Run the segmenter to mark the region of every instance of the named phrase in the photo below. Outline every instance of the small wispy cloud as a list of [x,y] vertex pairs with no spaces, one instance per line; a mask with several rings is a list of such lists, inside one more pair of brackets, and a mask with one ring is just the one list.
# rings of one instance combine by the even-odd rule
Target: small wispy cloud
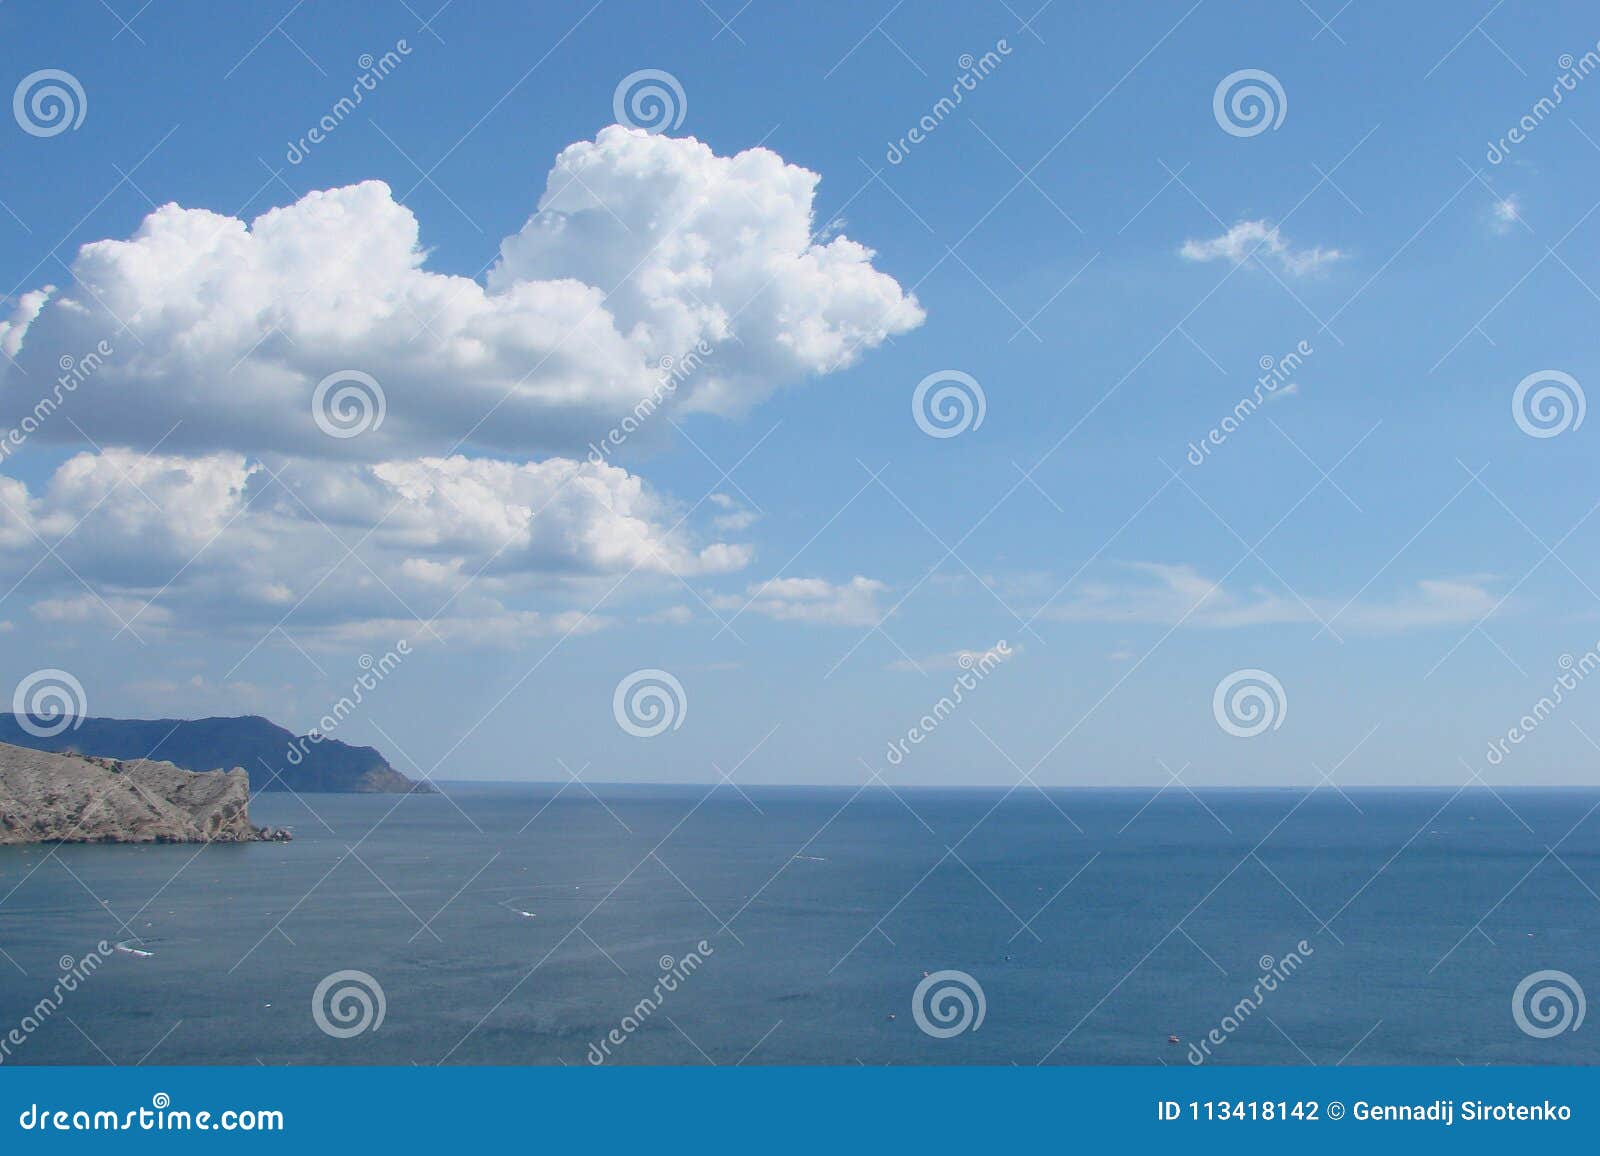
[[1226,260],[1238,265],[1254,258],[1262,261],[1271,258],[1286,272],[1295,276],[1305,276],[1344,258],[1345,254],[1336,249],[1318,247],[1296,249],[1281,233],[1278,227],[1263,219],[1238,222],[1219,236],[1203,240],[1187,239],[1179,251],[1180,256],[1190,261],[1203,262]]
[[962,649],[934,655],[918,660],[903,658],[890,663],[886,669],[893,671],[926,673],[934,671],[961,669],[970,669],[976,665],[1001,661],[1014,657],[1022,651],[1022,645],[1011,645],[1002,640],[992,646],[979,649]]
[[749,610],[777,620],[864,626],[877,624],[882,616],[876,599],[888,588],[883,582],[856,575],[847,583],[836,584],[820,578],[780,578],[752,585],[745,596],[725,595],[714,597],[710,602],[715,609]]
[[[1134,622],[1205,629],[1232,629],[1272,625],[1333,623],[1376,634],[1476,622],[1498,609],[1505,600],[1495,596],[1489,586],[1490,578],[1480,575],[1425,579],[1386,598],[1345,599],[1260,588],[1229,589],[1188,565],[1129,563],[1121,567],[1127,578],[1119,581],[1092,581],[1079,584],[1073,596],[1042,611],[1042,616],[1059,620],[1116,623]],[[1124,646],[1112,657],[1123,657]]]
[[1493,229],[1496,234],[1503,234],[1509,231],[1513,226],[1522,222],[1520,201],[1516,194],[1511,194],[1494,202],[1492,210]]
[[747,529],[759,519],[760,514],[745,507],[730,495],[721,492],[711,494],[709,500],[718,508],[724,512],[715,517],[712,524],[716,531],[726,533],[736,533]]
[[684,605],[673,605],[643,616],[639,619],[643,623],[681,625],[693,620],[693,613],[689,607]]

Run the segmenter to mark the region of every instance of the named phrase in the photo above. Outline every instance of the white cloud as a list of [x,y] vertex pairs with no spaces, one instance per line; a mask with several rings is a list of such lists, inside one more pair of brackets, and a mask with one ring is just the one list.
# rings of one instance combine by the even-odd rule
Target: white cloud
[[694,616],[692,610],[687,606],[679,604],[667,607],[655,612],[642,616],[640,622],[655,624],[683,625],[693,620]]
[[1071,598],[1042,610],[1042,616],[1067,621],[1150,623],[1216,629],[1295,623],[1330,623],[1336,632],[1347,629],[1383,632],[1476,622],[1496,608],[1499,600],[1485,585],[1486,579],[1474,576],[1418,581],[1414,588],[1388,600],[1352,600],[1309,595],[1303,599],[1292,593],[1256,587],[1246,591],[1229,590],[1187,565],[1135,563],[1125,567],[1140,577],[1139,581],[1114,583],[1100,581],[1079,583]]
[[[561,458],[518,464],[494,460],[455,458],[379,463],[354,476],[341,473],[315,480],[301,499],[324,521],[346,517],[354,505],[373,520],[392,510],[375,535],[394,548],[462,560],[469,567],[490,566],[496,571],[577,569],[611,574],[631,569],[687,575],[724,572],[744,567],[750,556],[747,547],[718,542],[696,550],[680,535],[665,532],[670,505],[649,491],[640,478],[614,466]],[[292,515],[295,510],[279,502],[278,512]]]
[[727,512],[713,518],[712,527],[719,532],[739,533],[747,529],[760,519],[760,514],[743,506],[735,499],[724,493],[712,493],[709,498],[712,504]]
[[1284,271],[1296,276],[1306,275],[1344,258],[1345,254],[1336,249],[1317,247],[1306,249],[1295,249],[1276,227],[1262,219],[1251,221],[1241,221],[1219,236],[1205,240],[1186,240],[1178,252],[1183,257],[1196,263],[1222,259],[1237,265],[1253,258],[1262,261],[1269,257],[1277,261]]
[[586,635],[615,625],[615,619],[589,611],[576,609],[554,612],[508,609],[491,604],[481,611],[475,608],[434,619],[422,630],[414,618],[353,619],[317,631],[312,640],[316,644],[392,645],[395,640],[404,638],[417,646],[437,643],[466,645],[481,648],[513,648],[532,638]]
[[157,716],[170,709],[173,701],[182,701],[193,716],[253,714],[279,708],[285,699],[294,695],[296,688],[286,685],[269,687],[241,680],[214,682],[197,673],[183,681],[166,678],[141,679],[125,684],[120,688],[131,710]]
[[976,649],[962,649],[934,655],[918,660],[903,658],[890,663],[886,669],[896,671],[927,672],[960,669],[969,669],[981,663],[992,663],[1013,658],[1023,650],[1022,645],[1010,645],[1003,639],[992,646]]
[[[675,401],[694,409],[736,413],[784,385],[846,365],[890,336],[920,325],[923,311],[892,278],[872,268],[873,252],[844,236],[813,244],[810,235],[817,175],[760,148],[720,158],[705,144],[613,127],[560,153],[536,211],[503,248],[485,283],[428,270],[417,218],[379,181],[315,192],[250,222],[172,203],[153,210],[131,238],[85,244],[72,264],[73,284],[26,295],[10,321],[0,321],[0,341],[29,376],[2,367],[12,406],[31,408],[38,383],[56,380],[60,356],[81,357],[105,338],[114,348],[73,398],[72,419],[99,444],[149,446],[168,434],[167,449],[391,459],[451,452],[460,444],[485,451],[579,453],[651,391],[662,356],[680,357],[704,341],[716,351],[677,388]],[[347,442],[328,438],[310,418],[316,383],[343,368],[373,375],[386,393],[387,413],[382,426]],[[47,422],[38,437],[74,440],[69,422]]]
[[1411,591],[1386,602],[1356,603],[1341,617],[1336,625],[1348,622],[1355,628],[1378,631],[1389,631],[1477,622],[1495,611],[1501,605],[1501,599],[1493,594],[1479,577],[1418,580]]
[[1503,234],[1509,231],[1513,225],[1522,223],[1521,206],[1517,194],[1511,194],[1497,201],[1492,205],[1493,228],[1496,233]]
[[[87,353],[108,348],[31,437],[107,448],[73,455],[42,483],[0,476],[0,574],[23,575],[58,538],[60,559],[96,588],[88,603],[53,560],[29,578],[35,615],[57,622],[138,616],[142,626],[270,624],[289,612],[323,638],[441,613],[440,632],[475,638],[596,628],[607,620],[543,606],[553,589],[570,593],[603,575],[706,575],[742,569],[752,548],[732,541],[699,541],[675,504],[623,468],[577,459],[658,387],[661,359],[708,347],[665,404],[734,415],[786,385],[840,368],[924,318],[916,300],[872,264],[874,252],[845,237],[812,238],[816,175],[760,148],[721,158],[704,144],[614,127],[559,154],[537,206],[483,282],[429,270],[417,218],[379,181],[316,192],[248,221],[171,204],[153,210],[130,238],[83,245],[67,285],[22,293],[10,318],[0,318],[0,389],[0,428],[16,425],[70,357],[87,370]],[[384,393],[383,423],[351,439],[327,436],[312,416],[316,384],[341,369],[371,374]],[[739,534],[756,518],[732,498],[715,503],[714,535]],[[668,436],[668,422],[648,423],[635,437]]]
[[711,605],[717,609],[741,610],[747,606],[750,610],[778,620],[864,626],[876,625],[883,617],[876,598],[888,588],[884,583],[860,575],[843,584],[835,584],[820,578],[780,578],[750,586],[745,596],[723,595],[712,598]]
[[[74,625],[93,623],[113,630],[135,616],[143,606],[143,602],[136,598],[114,595],[104,597],[88,592],[74,596],[40,600],[29,607],[30,613],[41,622],[54,625]],[[166,625],[170,620],[169,614],[162,608],[152,607],[143,616],[144,626],[155,627]]]
[[[725,542],[699,543],[679,527],[675,506],[619,467],[560,458],[524,464],[460,457],[354,465],[295,460],[267,466],[227,452],[188,459],[110,449],[77,455],[63,463],[35,496],[19,483],[9,488],[0,511],[0,541],[16,541],[20,548],[0,551],[0,573],[23,574],[42,551],[30,530],[53,543],[61,561],[97,591],[90,597],[74,580],[68,598],[46,597],[32,607],[36,616],[58,622],[130,621],[145,625],[275,622],[290,610],[328,629],[405,610],[427,619],[443,611],[457,635],[472,634],[463,619],[483,619],[518,635],[547,632],[553,616],[512,610],[506,601],[543,589],[636,571],[645,575],[706,575],[740,569],[749,561],[750,547]],[[179,606],[198,615],[193,623],[173,616]]]
[[722,159],[701,143],[610,127],[595,140],[570,145],[557,159],[537,214],[502,244],[502,259],[488,277],[491,291],[534,279],[572,276],[576,266],[589,284],[602,286],[622,332],[641,335],[654,355],[679,355],[704,340],[717,350],[713,363],[690,391],[694,408],[735,412],[789,380],[850,365],[864,351],[921,323],[923,312],[892,279],[872,268],[873,251],[843,236],[812,239],[813,203],[819,176],[759,147]]

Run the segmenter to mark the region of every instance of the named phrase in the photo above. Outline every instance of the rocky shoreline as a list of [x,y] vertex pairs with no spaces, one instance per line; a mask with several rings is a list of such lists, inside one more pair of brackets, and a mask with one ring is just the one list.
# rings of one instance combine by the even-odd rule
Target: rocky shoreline
[[244,769],[193,772],[162,762],[56,754],[0,743],[0,844],[55,843],[236,843],[290,840],[289,831],[252,825],[249,819],[250,782]]

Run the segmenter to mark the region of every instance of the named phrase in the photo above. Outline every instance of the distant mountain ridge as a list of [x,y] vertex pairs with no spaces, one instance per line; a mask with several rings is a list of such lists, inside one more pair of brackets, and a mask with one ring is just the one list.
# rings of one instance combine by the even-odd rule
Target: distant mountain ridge
[[[41,737],[28,732],[13,713],[0,713],[0,743],[55,753],[67,753],[123,760],[153,759],[170,762],[184,770],[203,771],[241,767],[248,773],[250,791],[389,793],[429,792],[433,789],[396,771],[375,748],[352,746],[327,737],[313,742],[259,716],[215,717],[193,720],[132,720],[86,717],[56,735]],[[291,761],[290,750],[295,749],[297,762]]]

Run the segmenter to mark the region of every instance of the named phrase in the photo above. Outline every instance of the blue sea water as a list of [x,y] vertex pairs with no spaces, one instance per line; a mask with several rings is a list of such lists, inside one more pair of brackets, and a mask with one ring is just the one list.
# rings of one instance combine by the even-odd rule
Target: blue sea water
[[[448,796],[257,796],[254,821],[294,826],[294,843],[232,846],[79,846],[0,849],[0,1036],[32,1015],[66,966],[106,941],[150,952],[112,955],[10,1048],[7,1064],[418,1063],[586,1064],[613,1029],[608,1064],[1187,1064],[1191,1044],[1219,1033],[1209,1064],[1588,1064],[1600,1062],[1600,1027],[1530,1036],[1513,1015],[1513,994],[1525,976],[1553,969],[1600,993],[1600,793],[1589,791],[1184,791],[792,789],[445,784]],[[344,1039],[324,1032],[312,1011],[319,982],[341,971],[363,971],[382,989],[383,1022]],[[982,992],[983,1020],[943,1039],[922,1030],[912,1000],[926,973],[963,971]],[[684,973],[695,952],[699,966],[658,993],[661,974]],[[1286,976],[1257,992],[1263,969]]]

